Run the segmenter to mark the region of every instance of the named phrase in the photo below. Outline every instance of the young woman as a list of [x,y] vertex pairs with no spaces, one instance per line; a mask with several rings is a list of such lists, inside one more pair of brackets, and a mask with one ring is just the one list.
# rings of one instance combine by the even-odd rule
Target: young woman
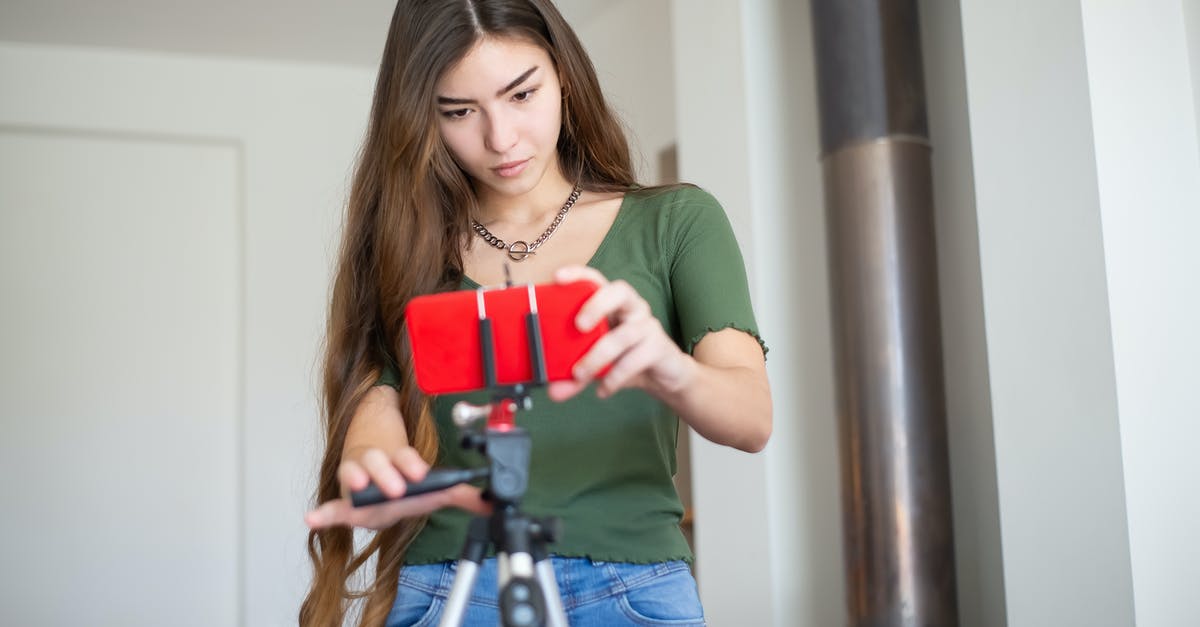
[[[306,515],[315,578],[299,615],[303,625],[341,625],[349,599],[365,596],[362,624],[430,624],[442,609],[471,512],[489,511],[478,489],[465,484],[436,493],[355,509],[345,496],[373,481],[390,497],[402,496],[407,482],[421,480],[431,465],[478,466],[457,444],[449,409],[462,395],[426,398],[416,389],[404,329],[403,306],[416,295],[502,283],[505,262],[520,283],[592,281],[600,286],[575,319],[581,330],[608,319],[612,328],[573,368],[574,379],[535,391],[533,409],[517,417],[532,436],[534,448],[524,512],[562,518],[565,535],[549,548],[571,624],[703,624],[703,615],[686,562],[692,558],[679,528],[682,509],[672,483],[678,418],[711,441],[749,451],[763,449],[771,431],[770,395],[741,257],[724,212],[711,196],[695,187],[643,188],[635,183],[625,137],[606,104],[587,54],[550,0],[401,0],[394,13],[377,83],[370,123],[352,187],[331,305],[324,376],[325,445],[314,509]],[[485,562],[466,620],[473,624],[497,624],[494,558]],[[378,557],[373,579],[362,593],[349,591],[347,580],[372,556]],[[356,526],[377,531],[367,549],[355,554],[352,531]]]

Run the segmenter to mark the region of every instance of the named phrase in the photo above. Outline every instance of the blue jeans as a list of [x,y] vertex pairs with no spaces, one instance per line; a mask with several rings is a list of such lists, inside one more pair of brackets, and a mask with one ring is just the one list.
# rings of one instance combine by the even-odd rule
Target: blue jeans
[[[650,564],[637,564],[593,561],[589,559],[551,557],[552,562],[569,624],[573,627],[631,625],[703,626],[705,622],[694,579],[685,563],[678,561]],[[457,569],[454,561],[429,565],[405,566],[401,572],[396,600],[386,622],[387,627],[436,625],[444,608]],[[486,559],[479,571],[464,621],[464,625],[493,627],[499,624],[496,559]]]

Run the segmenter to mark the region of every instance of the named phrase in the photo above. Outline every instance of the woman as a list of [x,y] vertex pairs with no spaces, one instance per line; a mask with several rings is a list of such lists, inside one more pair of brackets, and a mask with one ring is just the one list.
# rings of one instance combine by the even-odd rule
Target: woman
[[[505,261],[518,281],[538,283],[592,280],[600,286],[576,317],[581,330],[608,318],[612,329],[574,366],[574,378],[534,392],[534,409],[518,416],[534,443],[524,512],[562,518],[566,535],[550,549],[571,624],[703,624],[703,614],[685,561],[692,559],[678,526],[682,510],[672,484],[677,416],[709,440],[749,451],[761,450],[771,431],[771,407],[762,346],[756,335],[742,260],[723,211],[711,196],[691,186],[648,190],[635,184],[625,137],[606,104],[587,54],[550,0],[401,0],[394,13],[376,88],[370,124],[352,188],[330,313],[324,383],[326,447],[317,488],[318,508],[306,514],[315,579],[299,615],[304,625],[340,625],[350,593],[346,581],[373,554],[379,558],[360,621],[364,624],[428,624],[441,609],[470,514],[489,511],[477,488],[466,486],[355,510],[344,496],[374,481],[390,498],[402,496],[407,482],[421,480],[431,465],[479,465],[458,447],[448,411],[460,394],[427,399],[416,389],[404,331],[403,306],[416,295],[502,283]],[[497,624],[494,559],[486,561],[466,619],[471,623]],[[353,527],[379,530],[363,553],[353,554]]]

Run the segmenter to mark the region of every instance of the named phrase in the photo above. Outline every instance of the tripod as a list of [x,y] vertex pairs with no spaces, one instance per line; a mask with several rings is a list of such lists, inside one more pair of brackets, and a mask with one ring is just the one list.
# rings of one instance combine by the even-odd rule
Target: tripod
[[[480,567],[490,546],[497,549],[500,620],[505,627],[566,627],[567,621],[546,546],[561,536],[561,524],[556,518],[532,518],[521,512],[520,503],[527,489],[532,442],[529,432],[515,424],[515,412],[533,407],[529,389],[548,382],[534,285],[528,285],[529,312],[525,316],[532,380],[512,385],[498,385],[491,318],[487,317],[483,287],[475,290],[485,383],[492,394],[492,403],[479,406],[460,401],[453,409],[453,421],[460,432],[462,448],[481,452],[488,460],[486,468],[442,468],[431,470],[423,481],[410,483],[404,496],[423,494],[482,478],[488,481],[483,497],[494,504],[493,514],[472,518],[440,626],[447,627],[462,624]],[[388,498],[373,484],[350,496],[355,507],[380,503]],[[486,416],[486,425],[477,427]]]

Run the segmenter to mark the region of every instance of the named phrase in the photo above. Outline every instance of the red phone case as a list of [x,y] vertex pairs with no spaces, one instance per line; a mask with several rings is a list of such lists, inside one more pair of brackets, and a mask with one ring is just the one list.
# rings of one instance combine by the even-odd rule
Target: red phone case
[[[476,290],[465,290],[412,298],[406,309],[407,325],[418,387],[428,395],[473,391],[485,388]],[[571,368],[608,329],[606,320],[586,333],[577,330],[574,319],[583,304],[598,288],[594,283],[582,281],[577,283],[537,285],[535,292],[548,380],[552,381],[572,379]],[[530,312],[528,286],[484,291],[484,308],[492,323],[497,383],[503,385],[529,382],[533,377],[525,315]]]

